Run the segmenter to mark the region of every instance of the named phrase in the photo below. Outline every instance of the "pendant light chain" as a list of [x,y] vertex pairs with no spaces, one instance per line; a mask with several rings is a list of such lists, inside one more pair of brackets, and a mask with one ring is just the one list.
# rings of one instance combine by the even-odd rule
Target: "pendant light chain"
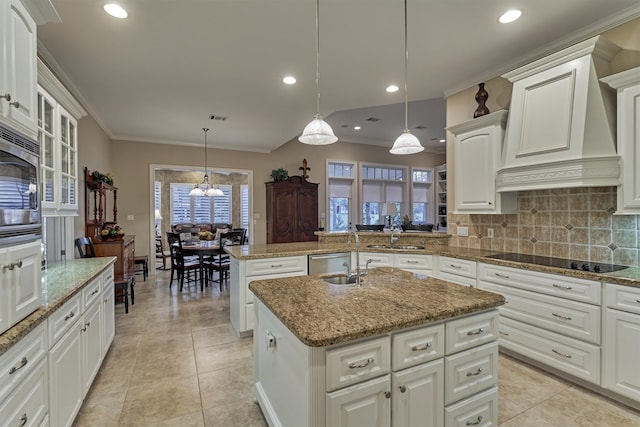
[[404,41],[405,47],[404,70],[404,75],[405,79],[404,83],[405,111],[405,123],[404,132],[408,132],[408,91],[407,87],[408,75],[408,39],[407,32],[408,34],[407,4],[407,0],[404,0]]
[[317,96],[316,103],[316,118],[320,118],[320,101],[319,78],[319,67],[320,45],[320,38],[319,15],[319,0],[316,0],[316,92]]
[[202,128],[205,133],[205,176],[208,177],[208,173],[207,152],[207,134],[209,130],[209,128]]

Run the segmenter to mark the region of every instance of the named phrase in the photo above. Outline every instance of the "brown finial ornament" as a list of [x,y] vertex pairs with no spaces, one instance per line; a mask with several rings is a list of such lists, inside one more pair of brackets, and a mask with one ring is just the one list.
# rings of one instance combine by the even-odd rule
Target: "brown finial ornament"
[[488,92],[484,88],[485,83],[480,83],[477,93],[475,95],[475,99],[478,104],[478,106],[474,112],[473,118],[477,118],[486,115],[490,113],[489,109],[487,108],[485,104],[489,96]]
[[303,158],[302,166],[298,169],[302,171],[302,176],[305,180],[306,179],[309,177],[307,173],[307,172],[311,170],[308,166],[307,168],[307,162],[306,157],[304,160]]

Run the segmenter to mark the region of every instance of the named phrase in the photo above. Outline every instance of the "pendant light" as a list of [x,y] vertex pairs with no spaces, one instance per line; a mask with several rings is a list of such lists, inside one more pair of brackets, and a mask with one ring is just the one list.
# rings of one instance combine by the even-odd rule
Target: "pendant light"
[[411,134],[408,128],[408,110],[407,73],[408,54],[407,31],[407,0],[404,0],[404,16],[405,58],[404,62],[405,80],[404,84],[405,100],[405,125],[404,132],[395,141],[392,148],[389,150],[391,154],[401,155],[418,153],[423,151],[424,147],[420,143],[416,136]]
[[201,184],[196,184],[189,194],[191,196],[221,196],[225,194],[217,187],[212,187],[209,182],[209,179],[207,165],[207,132],[210,130],[207,128],[203,128],[205,135],[205,173],[203,181]]
[[329,124],[323,120],[320,111],[319,71],[319,59],[320,43],[319,39],[320,35],[319,24],[319,0],[316,0],[316,85],[316,113],[313,120],[304,128],[302,135],[298,138],[301,143],[312,145],[328,145],[334,143],[338,140]]

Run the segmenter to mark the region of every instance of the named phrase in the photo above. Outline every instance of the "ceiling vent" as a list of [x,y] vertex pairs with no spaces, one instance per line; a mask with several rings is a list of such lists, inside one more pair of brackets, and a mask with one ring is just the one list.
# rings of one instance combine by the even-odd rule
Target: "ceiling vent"
[[365,120],[371,122],[376,122],[380,120],[379,118],[371,117]]
[[225,121],[228,119],[228,116],[223,116],[212,114],[209,117],[210,120]]

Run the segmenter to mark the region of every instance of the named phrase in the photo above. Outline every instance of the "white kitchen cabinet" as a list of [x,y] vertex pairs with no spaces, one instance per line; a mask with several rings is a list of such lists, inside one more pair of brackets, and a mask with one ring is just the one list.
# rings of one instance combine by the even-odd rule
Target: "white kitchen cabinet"
[[561,371],[599,386],[601,375],[601,309],[600,304],[601,282],[539,272],[526,272],[520,269],[481,263],[478,266],[478,288],[505,295],[507,303],[499,308],[500,316],[500,345],[502,349],[541,363],[542,366]]
[[390,377],[387,375],[358,384],[327,394],[326,405],[326,415],[327,425],[338,427],[368,426],[375,427],[387,427],[391,425],[391,408]]
[[433,275],[437,278],[458,284],[472,287],[476,287],[476,282],[477,270],[476,261],[461,259],[445,256],[435,256]]
[[102,345],[102,354],[104,358],[113,341],[115,334],[115,300],[114,277],[113,268],[110,267],[102,276],[103,289],[102,298],[102,302],[103,306],[102,311],[102,336],[103,340]]
[[22,382],[3,403],[0,403],[0,418],[4,426],[36,426],[49,425],[47,419],[49,405],[48,398],[48,385],[47,364],[45,358],[35,363],[27,376]]
[[252,334],[253,328],[254,310],[253,295],[248,288],[250,282],[254,280],[299,276],[307,275],[307,255],[246,260],[240,260],[231,256],[230,275],[230,318],[233,329],[238,336],[248,336]]
[[100,368],[103,359],[102,324],[102,309],[101,298],[93,303],[85,310],[82,320],[83,325],[81,329],[83,341],[83,366],[84,394],[88,392],[91,385]]
[[448,189],[447,184],[447,165],[443,164],[435,168],[436,176],[436,216],[437,220],[435,226],[438,231],[446,233],[448,221],[447,194]]
[[38,133],[38,140],[40,144],[40,155],[41,205],[43,216],[55,216],[76,215],[78,211],[78,171],[77,158],[78,152],[77,129],[77,121],[87,113],[42,62],[38,61],[37,117]]
[[603,386],[608,389],[640,403],[640,372],[638,368],[637,356],[640,352],[640,289],[638,288],[605,283],[605,294],[606,312],[604,329],[605,333],[603,363]]
[[396,253],[395,252],[393,266],[405,270],[418,274],[431,275],[433,268],[433,255],[414,254]]
[[[365,271],[366,265],[370,259],[369,268],[384,267],[394,267],[394,254],[392,253],[363,252],[360,252],[359,256],[359,260],[361,271]],[[356,263],[352,261],[352,270],[355,270]],[[355,251],[353,254],[355,255]]]
[[498,388],[494,387],[470,398],[449,406],[445,408],[445,427],[461,427],[476,426],[489,427],[498,425]]
[[0,293],[2,299],[0,303],[0,334],[21,320],[40,307],[42,301],[41,280],[41,241],[36,241],[0,249]]
[[620,182],[617,193],[617,209],[616,214],[640,214],[640,183],[637,178],[640,168],[640,66],[632,69],[600,79],[617,91],[617,150],[620,157]]
[[504,135],[508,112],[502,110],[447,128],[455,137],[453,151],[455,183],[455,213],[501,214],[515,213],[517,205],[517,193],[513,192],[503,193],[496,193],[496,174],[501,164]]
[[11,127],[32,138],[36,137],[36,101],[37,67],[36,61],[37,53],[37,30],[36,23],[20,0],[5,0],[0,3],[0,62],[0,97],[0,121]]
[[423,364],[397,372],[392,374],[392,426],[443,426],[443,410],[444,402],[442,391],[444,387],[444,361],[440,359],[429,363]]

